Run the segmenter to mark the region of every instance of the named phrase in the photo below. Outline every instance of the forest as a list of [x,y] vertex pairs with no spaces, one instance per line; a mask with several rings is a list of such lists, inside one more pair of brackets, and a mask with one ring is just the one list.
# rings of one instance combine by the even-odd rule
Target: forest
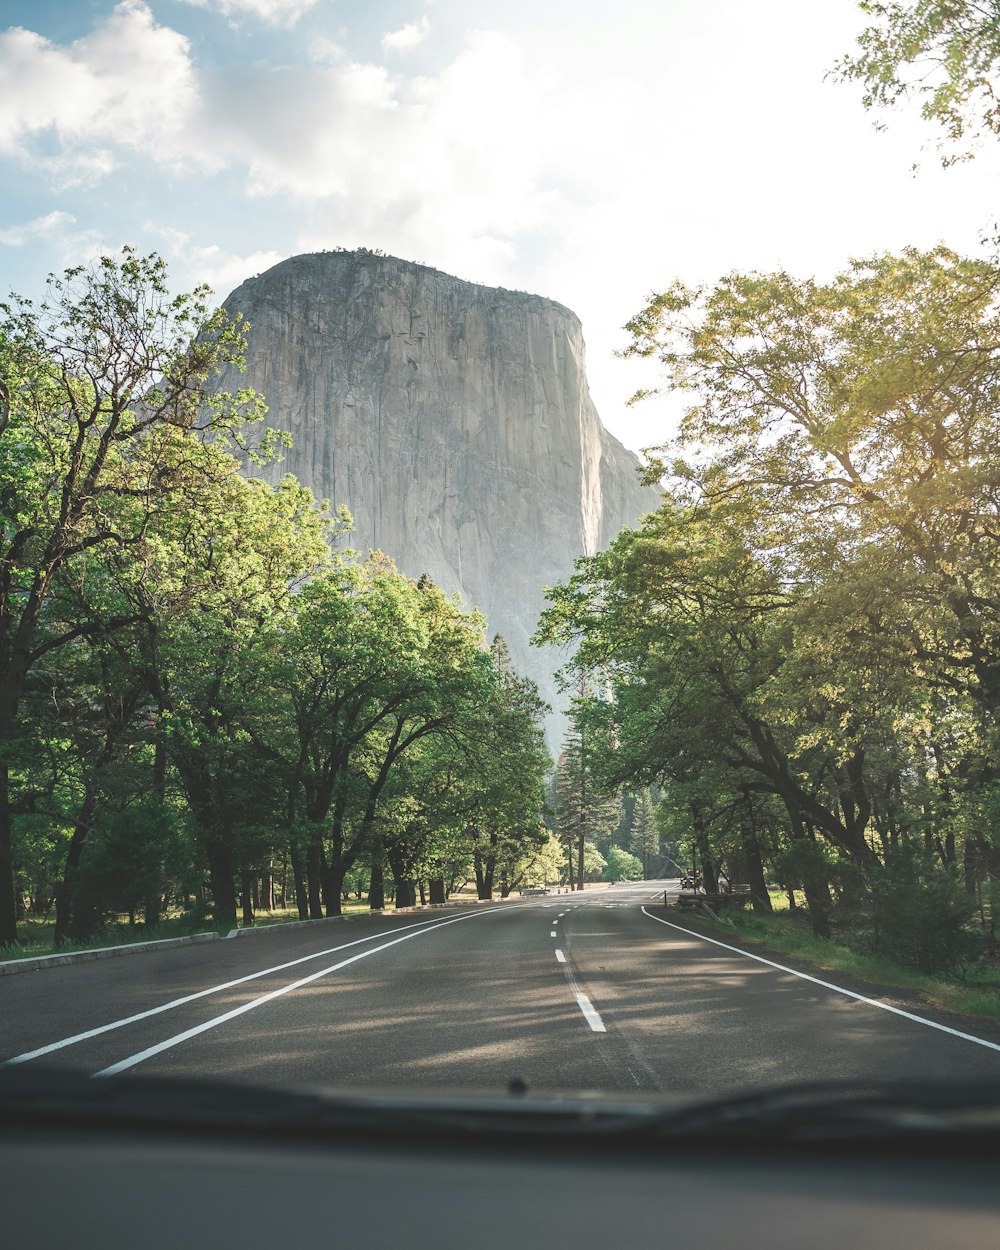
[[221,365],[241,363],[246,327],[207,307],[208,290],[173,296],[162,259],[129,251],[50,279],[45,302],[11,299],[0,311],[0,945],[14,948],[26,923],[51,919],[56,946],[135,932],[185,932],[210,926],[225,930],[279,906],[310,918],[340,914],[345,897],[366,893],[372,909],[384,906],[387,883],[397,906],[441,900],[470,879],[483,899],[539,877],[551,835],[544,823],[544,778],[550,766],[540,723],[546,709],[532,684],[514,674],[501,637],[486,645],[483,618],[449,598],[427,578],[408,580],[378,551],[363,558],[346,546],[351,518],[287,476],[274,488],[245,470],[279,455],[282,438],[266,426],[263,399],[249,391],[221,394],[212,383]]
[[857,260],[827,284],[776,274],[731,274],[712,288],[668,287],[630,321],[627,354],[658,359],[667,385],[692,397],[675,440],[651,455],[649,478],[665,485],[662,507],[602,552],[579,562],[574,577],[553,591],[540,639],[579,644],[570,670],[590,692],[576,701],[576,723],[589,742],[594,790],[653,785],[660,789],[659,828],[673,832],[712,890],[718,873],[750,885],[755,910],[770,912],[775,884],[799,898],[816,937],[836,935],[927,972],[996,962],[1000,864],[997,718],[1000,711],[1000,444],[997,439],[1000,268],[939,248]]

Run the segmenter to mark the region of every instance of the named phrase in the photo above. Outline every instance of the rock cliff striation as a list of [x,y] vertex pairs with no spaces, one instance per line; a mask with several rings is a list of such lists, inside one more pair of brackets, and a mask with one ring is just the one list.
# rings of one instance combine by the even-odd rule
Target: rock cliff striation
[[383,550],[411,577],[427,572],[438,585],[486,613],[491,631],[504,635],[517,668],[535,679],[549,702],[559,703],[553,676],[561,657],[528,646],[544,603],[543,588],[567,577],[577,556],[601,549],[625,526],[656,506],[657,495],[638,481],[639,461],[604,429],[588,393],[580,322],[570,310],[546,298],[466,282],[421,265],[360,250],[296,256],[243,283],[225,302],[230,313],[241,312],[250,323],[247,375],[223,377],[221,386],[250,385],[263,394],[270,408],[269,422],[293,435],[283,464],[263,470],[273,480],[289,470],[320,497],[348,507],[356,523],[352,546]]

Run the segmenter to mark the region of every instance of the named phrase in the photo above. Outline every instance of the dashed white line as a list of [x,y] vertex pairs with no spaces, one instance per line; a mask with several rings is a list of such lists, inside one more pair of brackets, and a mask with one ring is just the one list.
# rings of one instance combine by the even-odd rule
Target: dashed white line
[[575,996],[580,1008],[592,1031],[599,1033],[607,1032],[605,1026],[600,1016],[587,996],[579,990],[574,990]]
[[555,951],[555,956],[558,962],[563,964],[567,963],[565,955],[561,949],[557,948]]
[[553,938],[557,937],[557,931],[554,929],[550,931],[550,937]]
[[665,920],[650,913],[642,906],[641,911],[649,918],[688,935],[799,978],[922,1025],[999,1052],[999,1044],[959,1031],[869,997],[862,995],[788,967]]

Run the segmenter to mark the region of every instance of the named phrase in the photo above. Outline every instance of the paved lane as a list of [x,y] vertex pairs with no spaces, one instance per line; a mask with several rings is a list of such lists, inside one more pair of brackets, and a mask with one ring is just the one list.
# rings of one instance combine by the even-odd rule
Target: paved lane
[[[298,929],[0,979],[0,1057],[18,1056],[91,1030],[95,1035],[30,1061],[57,1063],[95,1073],[119,1068],[144,1074],[216,1076],[273,1084],[315,1086],[501,1087],[516,1077],[536,1088],[712,1093],[807,1079],[1000,1074],[1000,1052],[939,1032],[705,941],[686,917],[666,916],[649,883],[474,909],[378,918]],[[1000,1028],[933,1016],[1000,1045]],[[728,934],[705,927],[705,933],[739,946]]]

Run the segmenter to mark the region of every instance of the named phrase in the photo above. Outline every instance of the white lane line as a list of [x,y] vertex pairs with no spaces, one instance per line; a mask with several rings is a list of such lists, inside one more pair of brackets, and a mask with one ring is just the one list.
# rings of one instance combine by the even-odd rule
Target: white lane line
[[555,956],[558,962],[564,964],[566,963],[566,957],[562,950],[557,948],[555,951]]
[[[405,941],[423,934],[411,932],[376,947],[363,951],[335,964],[320,970],[191,1028],[118,1062],[94,1074],[97,1078],[111,1076],[134,1067],[145,1060],[200,1034],[206,1032],[316,980]],[[467,914],[435,924],[434,929],[443,927],[487,913],[480,912]]]
[[606,1032],[605,1026],[599,1014],[593,1006],[587,995],[578,990],[574,990],[575,996],[580,1009],[593,1032],[600,1033]]
[[550,937],[553,938],[557,937],[557,931],[554,929],[550,931]]
[[[248,982],[340,951],[385,936],[384,931],[330,948],[325,949],[167,1002],[158,1006],[80,1033],[25,1053],[20,1054],[0,1063],[0,1067],[23,1063],[89,1039],[174,1009],[191,1002]],[[391,931],[398,932],[441,924],[439,917],[431,920],[406,925]],[[498,914],[487,909],[481,912],[463,913],[462,916]]]
[[895,1007],[876,999],[865,996],[751,953],[665,920],[650,913],[642,906],[642,911],[647,917],[686,934],[807,981],[914,1022],[1000,1053],[1000,1044],[957,1030]]

